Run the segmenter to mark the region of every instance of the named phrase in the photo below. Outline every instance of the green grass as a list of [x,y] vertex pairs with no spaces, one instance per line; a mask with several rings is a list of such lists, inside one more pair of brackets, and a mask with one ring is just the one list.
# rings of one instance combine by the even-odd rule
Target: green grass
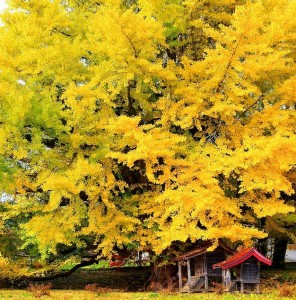
[[[96,270],[104,268],[104,269],[109,268],[109,261],[101,260],[103,261],[100,261],[96,264],[95,264],[81,268],[81,269],[90,270]],[[62,271],[66,271],[71,269],[77,264],[73,263],[68,263],[70,264],[65,264],[61,269]]]
[[[261,287],[261,294],[241,294],[237,292],[233,293],[225,293],[222,295],[218,295],[214,293],[182,294],[176,293],[172,294],[165,291],[157,293],[153,292],[140,293],[108,292],[101,290],[101,293],[82,290],[50,290],[50,296],[43,296],[39,299],[70,300],[93,300],[97,299],[102,300],[154,300],[152,299],[161,300],[265,300],[296,299],[296,268],[288,268],[284,270],[269,269],[263,269],[261,273],[262,282]],[[37,299],[32,293],[26,290],[0,290],[0,300],[4,300],[8,299],[15,300],[28,300]],[[291,290],[294,294],[294,296],[286,297],[281,296],[286,289]],[[102,268],[102,262],[100,264],[93,266],[95,269]]]
[[[108,260],[102,260],[97,263],[92,265],[81,268],[81,269],[86,270],[98,270],[103,268],[104,269],[108,269],[110,268]],[[77,264],[74,263],[70,263],[63,265],[64,266],[60,269],[63,271],[66,271],[71,269],[72,268]],[[139,265],[135,264],[132,260],[130,261],[129,261],[122,267],[136,267]],[[148,266],[150,264],[145,264],[145,266]]]
[[[155,299],[160,300],[225,300],[263,300],[285,299],[284,297],[279,297],[276,291],[271,291],[267,293],[258,294],[245,294],[243,295],[239,293],[228,294],[218,295],[214,293],[190,294],[166,294],[149,292],[145,293],[110,293],[98,294],[93,292],[85,291],[64,291],[54,290],[50,292],[50,296],[43,296],[38,299],[42,299],[69,300],[92,300],[96,299],[123,300],[151,300]],[[6,290],[0,290],[0,299],[7,300],[5,299],[18,300],[26,300],[37,299],[30,292],[19,290],[14,291]],[[296,298],[286,298],[287,299],[296,299]]]
[[296,286],[296,269],[294,268],[280,269],[276,269],[268,268],[270,269],[265,269],[261,271],[261,279],[265,280],[266,279],[273,280],[279,282],[279,283],[288,282],[291,284],[295,284]]

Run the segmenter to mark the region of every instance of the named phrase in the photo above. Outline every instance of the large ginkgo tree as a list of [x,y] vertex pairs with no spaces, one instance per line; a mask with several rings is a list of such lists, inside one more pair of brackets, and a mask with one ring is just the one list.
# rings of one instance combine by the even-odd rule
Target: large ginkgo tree
[[265,236],[281,223],[274,221],[294,214],[293,198],[296,168],[296,80],[295,76],[296,40],[296,2],[288,0],[207,0],[128,0],[10,0],[7,10],[3,13],[0,31],[0,142],[1,238],[14,234],[18,250],[23,251],[38,246],[37,252],[46,257],[58,254],[61,249],[92,249],[96,255],[107,256],[116,248],[147,250],[159,254],[176,242],[181,242],[223,238],[233,242],[248,242]]

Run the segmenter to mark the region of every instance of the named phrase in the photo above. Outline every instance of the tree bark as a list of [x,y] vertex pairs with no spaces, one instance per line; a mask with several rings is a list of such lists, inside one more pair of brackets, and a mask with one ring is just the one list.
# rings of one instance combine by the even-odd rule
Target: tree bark
[[156,263],[152,265],[151,275],[144,285],[144,290],[157,291],[165,289],[170,290],[176,288],[178,285],[178,278],[176,277],[177,271],[177,267],[174,265],[167,265],[159,267]]
[[286,251],[288,243],[288,239],[286,238],[276,238],[275,240],[273,257],[273,261],[272,266],[276,268],[284,268],[285,266],[285,259]]
[[268,251],[268,238],[263,238],[265,239],[259,239],[257,245],[257,250],[261,253],[266,256]]
[[72,267],[70,270],[57,272],[51,273],[49,273],[44,276],[23,276],[13,280],[14,284],[18,284],[23,285],[27,282],[42,282],[68,276],[75,272],[77,269],[94,264],[98,262],[97,259],[93,258],[93,259],[86,260]]

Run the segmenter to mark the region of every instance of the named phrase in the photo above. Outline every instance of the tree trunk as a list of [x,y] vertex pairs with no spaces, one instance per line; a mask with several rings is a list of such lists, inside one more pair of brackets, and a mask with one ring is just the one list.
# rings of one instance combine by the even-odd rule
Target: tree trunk
[[149,279],[147,281],[144,286],[144,290],[157,291],[164,290],[162,289],[172,290],[176,288],[178,284],[178,280],[176,275],[177,273],[177,267],[174,265],[167,265],[159,267],[155,262],[152,266],[151,275]]
[[268,238],[263,238],[265,239],[259,239],[257,245],[257,250],[261,253],[266,256],[268,252]]
[[273,257],[273,261],[272,266],[276,268],[284,268],[285,266],[285,259],[286,251],[288,243],[288,239],[286,238],[276,238],[275,240]]

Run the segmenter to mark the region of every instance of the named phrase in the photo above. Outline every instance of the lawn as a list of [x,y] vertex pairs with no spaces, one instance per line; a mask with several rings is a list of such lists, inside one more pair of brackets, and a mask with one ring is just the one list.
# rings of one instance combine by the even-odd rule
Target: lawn
[[[0,290],[0,300],[4,300],[8,299],[15,300],[45,299],[68,300],[93,300],[97,299],[124,300],[148,300],[152,299],[161,300],[217,300],[244,300],[242,299],[251,300],[258,300],[289,299],[296,299],[296,269],[294,265],[284,270],[263,269],[261,275],[261,294],[241,294],[237,292],[233,293],[225,293],[219,296],[216,292],[209,293],[189,294],[169,293],[164,290],[164,291],[158,293],[154,292],[134,292],[117,292],[109,288],[96,286],[95,291],[91,290],[74,290],[68,289],[62,290],[56,289],[48,290],[49,296],[35,297],[32,291],[24,290],[10,290],[6,289]],[[99,279],[98,275],[101,273],[109,280],[123,280],[123,278],[129,278],[126,271],[125,273],[118,272],[124,277],[114,277],[117,273],[111,272],[108,277],[105,269],[101,269],[100,271],[95,272],[96,278]],[[87,276],[84,272],[76,277]],[[94,278],[90,277],[86,279],[92,280]],[[35,292],[41,291],[37,288]],[[284,297],[284,295],[290,295],[289,297]],[[74,276],[71,280],[75,280]]]
[[[238,293],[218,295],[214,293],[192,294],[179,294],[155,293],[151,292],[143,293],[121,293],[115,292],[98,294],[93,292],[87,291],[75,291],[67,290],[69,291],[51,290],[49,296],[43,296],[39,298],[40,299],[73,300],[92,300],[96,299],[125,300],[154,300],[152,299],[163,300],[167,299],[170,300],[225,300],[249,299],[260,300],[267,299],[265,300],[280,299],[296,299],[296,297],[292,297],[288,298],[279,296],[277,291],[271,291],[267,293],[263,292],[264,293],[258,295],[254,294],[245,294],[243,295]],[[0,299],[7,300],[5,299],[18,300],[24,300],[37,299],[33,294],[27,291],[19,290],[12,291],[10,290],[0,290]]]

